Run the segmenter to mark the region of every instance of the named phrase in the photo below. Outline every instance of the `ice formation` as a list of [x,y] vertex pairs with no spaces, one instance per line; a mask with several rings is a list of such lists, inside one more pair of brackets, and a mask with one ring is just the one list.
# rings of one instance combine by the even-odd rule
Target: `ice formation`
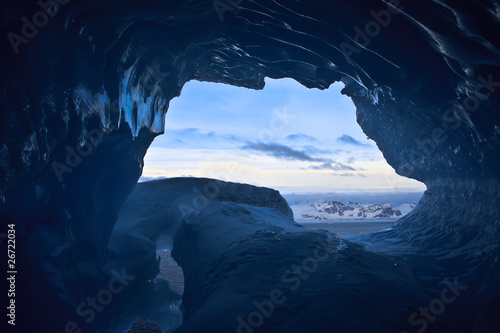
[[[150,1],[6,0],[1,2],[1,38],[0,205],[1,233],[7,233],[7,224],[16,224],[16,328],[21,332],[123,332],[136,318],[149,318],[160,323],[164,331],[199,332],[204,328],[215,330],[270,332],[353,332],[360,331],[499,332],[498,303],[500,296],[499,251],[500,89],[500,3],[495,0],[444,1],[440,0],[272,1],[250,0]],[[399,174],[425,182],[428,189],[417,207],[390,230],[346,241],[323,232],[306,232],[291,221],[286,205],[272,208],[251,201],[255,196],[212,197],[203,209],[193,206],[193,197],[181,188],[156,199],[154,208],[171,207],[164,215],[168,225],[162,234],[171,235],[174,256],[183,267],[186,277],[182,319],[178,311],[179,297],[166,283],[156,280],[155,241],[150,236],[157,224],[127,224],[120,209],[141,175],[144,154],[154,137],[162,133],[167,106],[189,80],[220,82],[255,89],[262,89],[265,77],[277,78],[290,77],[310,88],[326,89],[334,80],[346,83],[343,91],[357,106],[357,121]],[[309,279],[299,278],[301,287],[286,295],[282,280],[293,279],[294,264],[311,270]],[[187,224],[173,207],[184,203],[194,209]],[[271,300],[276,305],[272,315],[265,316]],[[319,242],[329,251],[314,254]],[[135,215],[145,208],[126,205]],[[2,298],[4,309],[13,298]]]

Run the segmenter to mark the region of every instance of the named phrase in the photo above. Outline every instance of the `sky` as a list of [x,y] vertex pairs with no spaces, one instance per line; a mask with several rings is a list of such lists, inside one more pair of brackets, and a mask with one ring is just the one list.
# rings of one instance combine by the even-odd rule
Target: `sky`
[[384,159],[374,141],[368,139],[356,122],[355,109],[351,99],[341,94],[343,83],[334,83],[326,90],[308,89],[291,79],[272,80],[267,78],[264,90],[254,90],[217,83],[190,81],[183,88],[180,96],[172,100],[166,116],[165,133],[154,140],[145,157],[142,181],[165,177],[207,177],[274,188],[283,193],[369,192],[424,191],[425,187],[422,183],[397,175]]

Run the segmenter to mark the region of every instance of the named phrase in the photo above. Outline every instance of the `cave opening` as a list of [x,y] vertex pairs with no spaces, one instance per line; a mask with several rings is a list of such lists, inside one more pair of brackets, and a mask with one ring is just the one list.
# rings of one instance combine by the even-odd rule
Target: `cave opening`
[[[184,86],[181,96],[171,101],[165,120],[165,133],[155,138],[146,155],[141,181],[151,180],[156,178],[193,177],[222,178],[226,180],[274,188],[283,193],[346,192],[366,191],[370,192],[423,191],[426,187],[418,181],[397,175],[386,161],[374,142],[367,137],[356,122],[355,109],[351,99],[341,94],[344,85],[338,81],[325,90],[306,88],[292,79],[275,80],[267,78],[264,90],[254,90],[218,83],[191,81]],[[229,173],[228,168],[237,170]]]
[[[165,133],[155,138],[144,158],[144,167],[140,182],[147,182],[164,178],[191,177],[211,178],[279,189],[295,212],[295,221],[306,222],[303,205],[292,205],[303,195],[307,200],[307,206],[311,206],[311,193],[316,199],[326,194],[337,193],[336,199],[352,202],[358,198],[364,198],[368,203],[390,200],[390,194],[408,198],[407,202],[394,208],[404,209],[403,216],[410,212],[418,201],[425,187],[422,183],[396,174],[394,170],[386,161],[375,143],[364,134],[355,119],[355,107],[349,98],[341,94],[344,84],[337,82],[325,90],[309,89],[291,79],[266,79],[266,85],[263,90],[254,90],[218,83],[191,81],[185,85],[179,97],[172,100],[165,118]],[[178,294],[184,293],[184,272],[172,256],[172,240],[167,237],[156,240],[156,254],[160,261],[157,279],[167,280]],[[380,224],[350,231],[359,235],[378,231],[388,227]],[[155,327],[152,323],[140,319],[129,332],[135,332],[143,327]],[[342,229],[336,230],[341,237],[354,236]],[[392,215],[393,221],[401,215]],[[385,198],[381,193],[389,193]]]
[[[348,205],[339,209],[341,216],[324,212],[310,215],[310,211],[293,203],[317,201],[321,203],[330,200],[381,205],[390,204],[397,215],[390,215],[391,220],[406,215],[416,205],[426,186],[416,180],[398,175],[386,161],[375,143],[365,135],[356,121],[356,111],[351,99],[341,93],[344,86],[341,82],[335,82],[326,90],[309,89],[292,79],[266,79],[264,90],[253,90],[220,83],[190,81],[183,88],[181,96],[171,101],[165,121],[165,133],[155,138],[144,158],[144,168],[140,182],[163,178],[184,177],[203,177],[267,187],[279,190],[296,211],[295,218],[307,222],[307,217],[325,220],[367,218],[371,213]],[[380,218],[384,215],[379,212],[371,214]]]
[[[318,332],[329,332],[333,326],[369,331],[376,327],[412,330],[408,325],[420,306],[440,305],[436,326],[446,331],[497,331],[498,267],[499,76],[497,35],[498,17],[494,2],[471,1],[455,4],[432,1],[421,3],[383,1],[377,2],[239,2],[221,17],[210,1],[171,3],[127,2],[117,8],[115,2],[57,5],[47,15],[38,5],[9,0],[4,7],[3,49],[10,51],[14,35],[32,29],[33,35],[5,57],[2,80],[2,126],[0,220],[17,222],[19,276],[18,317],[21,330],[120,331],[132,318],[143,317],[163,323],[162,330],[171,328],[168,311],[168,288],[153,279],[157,270],[153,241],[138,232],[122,234],[111,251],[106,252],[106,242],[124,201],[141,175],[143,156],[152,140],[162,129],[165,106],[188,80],[215,81],[258,89],[263,87],[264,77],[293,77],[309,88],[326,88],[332,82],[351,77],[346,89],[357,107],[358,121],[364,132],[376,141],[386,160],[399,173],[424,182],[429,188],[414,213],[388,232],[371,234],[352,243],[322,237],[338,250],[330,258],[330,270],[320,270],[296,293],[285,296],[308,302],[288,302],[283,307],[288,315],[275,314],[265,327],[270,331],[308,332],[315,324]],[[247,321],[264,300],[276,288],[288,287],[279,274],[308,258],[316,240],[307,233],[273,233],[284,225],[275,210],[274,226],[248,222],[247,216],[262,217],[265,209],[222,203],[208,213],[237,213],[236,224],[254,228],[243,234],[235,233],[230,224],[218,223],[223,214],[209,220],[213,229],[198,223],[188,225],[179,235],[178,254],[191,281],[185,319],[179,332],[226,331],[234,329],[241,315]],[[191,204],[193,196],[189,185],[146,205],[127,207],[139,218],[149,217],[153,205],[169,205],[169,215],[179,207],[178,197]],[[172,74],[150,91],[150,80],[142,81],[139,77],[148,62]],[[263,279],[273,274],[266,285],[220,283],[219,277],[257,276]],[[260,158],[277,146],[255,140],[240,144]],[[443,302],[442,284],[452,283],[461,290],[452,303]],[[85,304],[86,316],[77,310],[94,296],[109,304],[102,313]],[[98,129],[102,135],[92,151],[81,149],[88,133]],[[135,276],[134,283],[124,279],[123,293],[106,298],[114,290],[117,271],[124,277]],[[322,167],[327,162],[309,154],[308,166]],[[64,181],[58,178],[53,162],[65,170]],[[228,261],[213,270],[212,260]],[[79,148],[83,159],[69,159]],[[221,255],[216,251],[224,244],[230,250]],[[252,249],[238,246],[251,239]],[[303,153],[305,146],[287,147]],[[116,99],[123,108],[114,113]]]

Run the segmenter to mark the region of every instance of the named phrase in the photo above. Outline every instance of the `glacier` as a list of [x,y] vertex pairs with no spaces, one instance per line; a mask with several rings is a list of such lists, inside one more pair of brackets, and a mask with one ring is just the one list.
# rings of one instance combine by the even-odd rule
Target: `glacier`
[[[124,332],[140,317],[157,322],[164,332],[483,332],[499,332],[500,266],[499,262],[500,216],[500,38],[500,3],[496,0],[379,0],[375,1],[305,0],[213,0],[153,1],[6,0],[1,2],[0,183],[1,245],[7,255],[7,229],[15,230],[15,257],[3,257],[2,271],[15,276],[15,294],[2,296],[2,327],[19,332]],[[366,135],[375,141],[388,163],[401,175],[421,181],[428,187],[418,205],[391,229],[346,240],[328,232],[307,230],[294,222],[290,209],[276,191],[213,180],[171,180],[135,185],[141,175],[144,156],[154,137],[162,134],[170,100],[180,95],[183,85],[190,80],[217,82],[262,90],[265,78],[292,78],[310,89],[327,89],[334,81],[346,84],[342,92],[354,101],[357,121]],[[185,292],[180,296],[167,282],[158,278],[157,249],[168,248],[185,273]],[[11,280],[3,279],[2,294],[13,288]]]

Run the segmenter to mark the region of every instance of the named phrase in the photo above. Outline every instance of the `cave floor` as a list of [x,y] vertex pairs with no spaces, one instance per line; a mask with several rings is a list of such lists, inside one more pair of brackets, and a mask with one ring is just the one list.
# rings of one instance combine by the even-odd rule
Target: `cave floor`
[[376,221],[362,222],[347,222],[341,221],[343,222],[334,222],[312,223],[303,223],[302,225],[310,229],[316,230],[323,229],[336,234],[342,238],[349,237],[358,236],[379,231],[391,227],[395,223],[391,221],[386,221],[380,222]]

